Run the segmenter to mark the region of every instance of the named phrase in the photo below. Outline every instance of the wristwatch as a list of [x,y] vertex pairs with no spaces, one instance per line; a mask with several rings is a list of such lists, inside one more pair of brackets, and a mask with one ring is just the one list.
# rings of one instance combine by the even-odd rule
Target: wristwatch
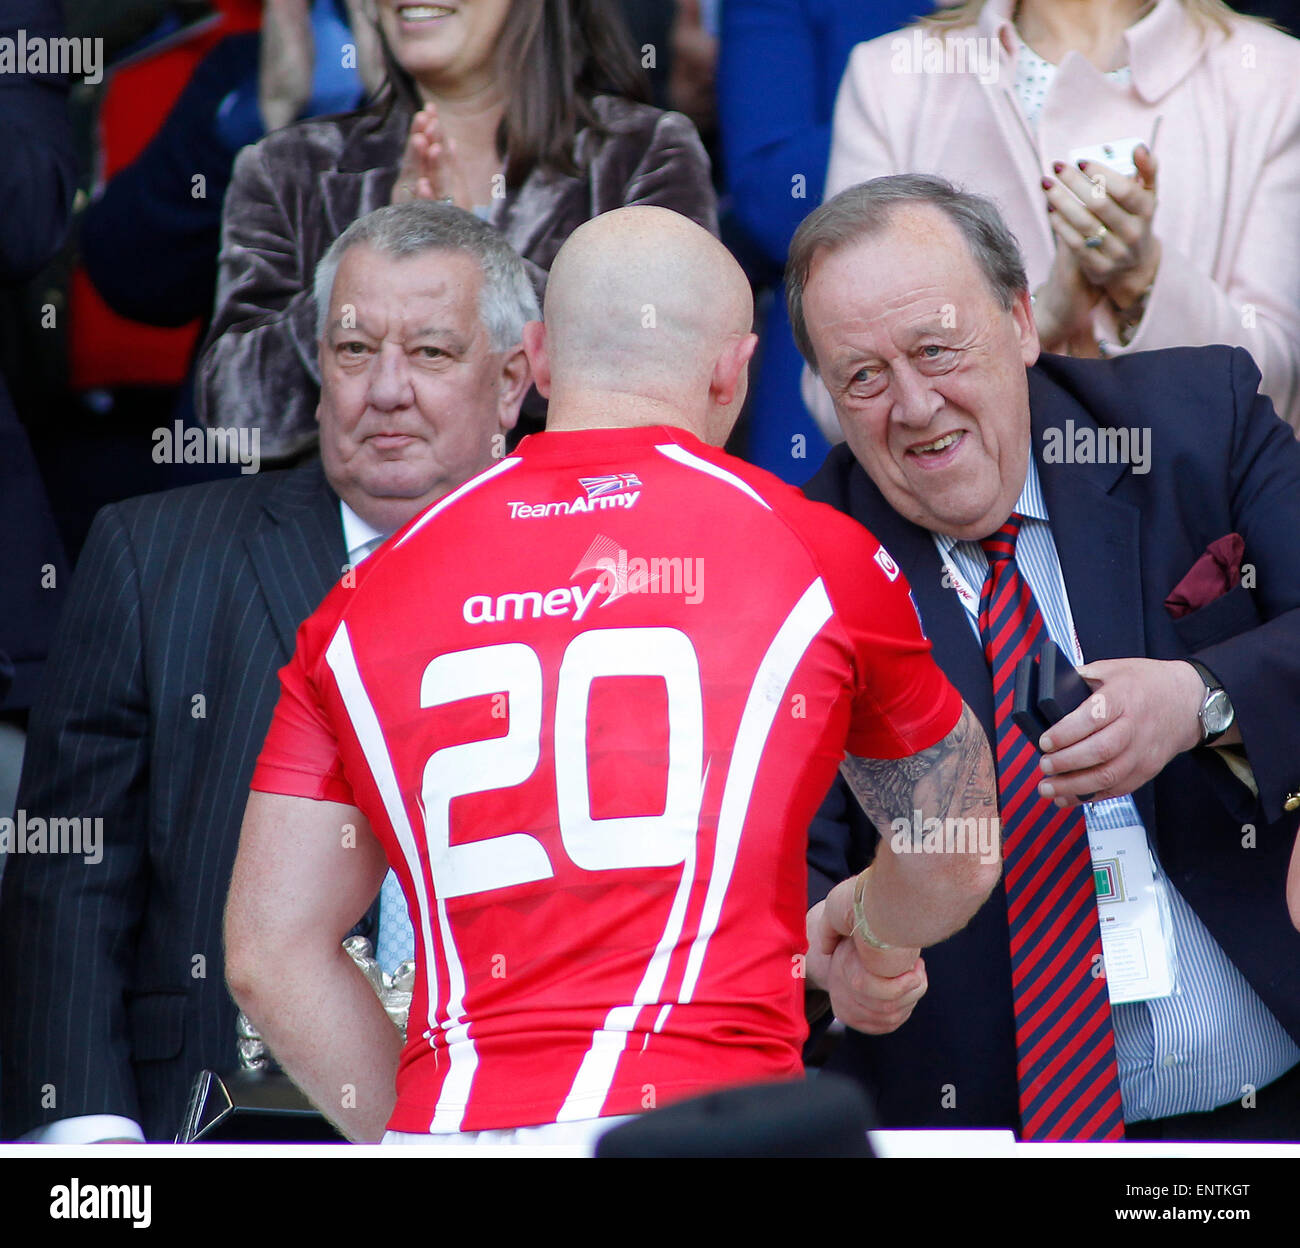
[[1213,674],[1200,662],[1188,659],[1188,663],[1195,669],[1205,685],[1205,692],[1198,714],[1201,726],[1201,745],[1211,745],[1224,735],[1234,723],[1235,713],[1227,692]]

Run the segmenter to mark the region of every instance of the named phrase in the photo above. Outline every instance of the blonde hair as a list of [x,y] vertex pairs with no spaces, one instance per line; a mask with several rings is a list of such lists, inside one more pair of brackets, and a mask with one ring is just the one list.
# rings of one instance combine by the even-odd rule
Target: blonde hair
[[[1273,22],[1237,12],[1222,0],[1180,0],[1183,6],[1194,21],[1204,25],[1216,25],[1227,34],[1232,34],[1236,22],[1253,21],[1272,26]],[[956,28],[975,24],[987,0],[959,0],[958,3],[941,7],[919,19],[921,25],[944,28]]]

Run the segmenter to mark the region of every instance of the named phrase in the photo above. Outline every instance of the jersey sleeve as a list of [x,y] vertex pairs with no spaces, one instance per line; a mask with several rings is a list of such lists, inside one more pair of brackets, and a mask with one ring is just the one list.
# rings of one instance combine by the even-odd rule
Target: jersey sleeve
[[280,672],[281,692],[250,786],[255,791],[351,804],[355,804],[352,789],[344,777],[337,737],[312,675],[315,648],[312,643],[314,618],[300,628],[297,647],[292,660]]
[[935,745],[955,727],[962,711],[962,697],[934,661],[907,578],[882,544],[864,526],[835,512],[823,570],[831,600],[852,648],[856,674],[855,691],[846,750],[861,758],[900,758]]

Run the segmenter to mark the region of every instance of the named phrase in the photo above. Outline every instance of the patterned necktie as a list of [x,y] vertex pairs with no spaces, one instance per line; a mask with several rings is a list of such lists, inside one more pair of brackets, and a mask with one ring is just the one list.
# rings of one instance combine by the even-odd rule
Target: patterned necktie
[[1030,588],[1015,563],[1014,552],[1023,517],[1014,513],[998,532],[980,542],[991,564],[980,599],[979,629],[992,676],[997,734],[997,766],[1004,849],[1004,878],[1009,924],[1022,1131],[1025,1140],[1123,1140],[1122,1109],[1106,980],[1093,970],[1102,966],[1100,933],[1090,853],[1082,809],[1063,811],[1036,792],[1041,776],[1036,748],[1012,720],[1016,664],[1049,639]]

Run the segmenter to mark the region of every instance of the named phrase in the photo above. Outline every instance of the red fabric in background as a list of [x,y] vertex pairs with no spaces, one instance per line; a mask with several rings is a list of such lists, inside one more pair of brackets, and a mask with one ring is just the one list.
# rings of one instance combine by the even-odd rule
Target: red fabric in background
[[[213,0],[222,21],[177,45],[111,72],[102,100],[98,120],[98,177],[103,182],[136,159],[156,133],[202,57],[223,37],[260,27],[261,0]],[[177,329],[148,326],[117,315],[103,302],[80,266],[74,272],[69,293],[71,386],[75,390],[129,386],[177,386],[184,380],[200,329],[197,321]]]

